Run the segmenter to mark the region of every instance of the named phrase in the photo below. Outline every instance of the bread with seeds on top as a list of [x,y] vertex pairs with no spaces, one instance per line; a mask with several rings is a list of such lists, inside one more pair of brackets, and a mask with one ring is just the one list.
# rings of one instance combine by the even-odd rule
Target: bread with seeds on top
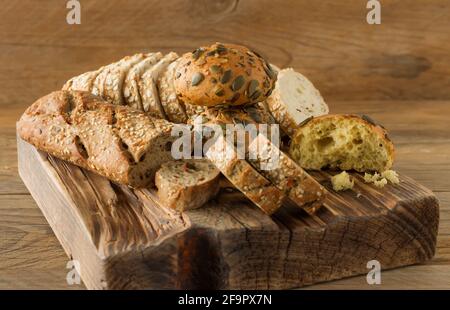
[[154,182],[155,173],[162,163],[172,160],[171,151],[171,146],[177,137],[172,137],[171,132],[173,125],[165,120],[153,119],[141,112],[131,110],[126,107],[109,104],[100,98],[87,92],[71,91],[56,91],[38,100],[27,109],[17,123],[17,129],[20,137],[37,148],[54,156],[95,172],[116,182],[134,187],[142,187]]
[[223,105],[235,106],[259,102],[266,99],[270,94],[276,79],[276,74],[268,62],[263,59],[259,54],[245,47],[237,45],[216,43],[211,46],[198,48],[193,52],[184,54],[179,61],[175,74],[175,87],[179,100],[184,103],[209,107]]

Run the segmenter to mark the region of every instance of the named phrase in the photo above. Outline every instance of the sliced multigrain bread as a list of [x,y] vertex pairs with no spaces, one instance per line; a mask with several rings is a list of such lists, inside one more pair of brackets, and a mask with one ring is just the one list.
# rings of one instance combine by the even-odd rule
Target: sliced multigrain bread
[[158,62],[163,56],[163,54],[159,52],[155,53],[151,53],[147,54],[145,59],[131,67],[128,73],[125,78],[123,86],[123,94],[126,105],[132,108],[137,110],[144,111],[141,96],[139,92],[139,84],[141,80],[143,74]]
[[98,70],[86,72],[80,75],[74,77],[67,81],[64,85],[62,89],[65,90],[72,90],[87,91],[91,92],[95,80],[99,74],[103,69],[103,67],[99,69]]
[[158,190],[159,201],[165,206],[179,211],[183,211],[195,209],[200,207],[217,195],[220,188],[219,180],[220,176],[220,172],[209,160],[203,159],[191,159],[183,160],[171,161],[163,164],[156,174],[155,179],[155,183]]
[[118,62],[115,66],[111,66],[109,72],[106,77],[105,81],[103,99],[104,99],[114,104],[121,105],[125,105],[126,103],[124,99],[123,92],[123,87],[126,76],[131,67],[145,59],[146,55],[141,53],[130,56],[124,58]]
[[178,123],[186,123],[188,118],[185,109],[178,100],[174,85],[174,79],[175,69],[177,65],[178,59],[170,63],[170,64],[160,75],[157,82],[158,91],[162,106],[166,115],[171,122]]
[[309,80],[305,77],[291,68],[278,71],[277,80],[273,91],[266,101],[270,111],[280,125],[282,130],[290,136],[294,134],[297,125],[306,119],[311,116],[320,116],[328,113],[329,109],[319,92]]
[[171,146],[176,137],[171,136],[172,124],[163,120],[153,120],[144,113],[131,110],[126,107],[109,104],[100,98],[87,92],[69,91],[56,91],[38,100],[26,110],[17,124],[17,129],[20,137],[38,148],[50,154],[79,166],[93,171],[114,181],[134,187],[141,187],[153,182],[156,171],[165,161],[173,160],[171,154]]
[[157,86],[157,81],[160,75],[165,71],[169,64],[178,58],[178,54],[171,52],[158,61],[158,62],[144,73],[141,80],[139,84],[139,92],[141,96],[143,108],[145,112],[154,117],[164,119],[168,119],[161,104]]
[[219,136],[214,142],[206,151],[206,156],[222,173],[230,182],[258,207],[267,214],[272,214],[280,208],[285,197],[284,193],[275,186],[267,179],[263,176],[244,159],[240,159],[237,150],[234,145],[229,144],[224,136]]
[[259,134],[250,144],[247,158],[254,168],[258,170],[261,174],[269,180],[287,196],[291,200],[309,213],[313,213],[320,208],[326,195],[326,191],[324,187],[319,184],[316,180],[309,175],[293,160],[286,154],[281,151],[268,137],[263,134]]
[[360,172],[369,171],[375,171],[382,172],[391,168],[394,160],[394,146],[383,127],[377,124],[370,118],[366,116],[361,117],[354,115],[325,115],[305,121],[297,130],[291,142],[290,149],[290,154],[304,169],[313,169],[318,170],[324,168],[347,170],[353,169]]

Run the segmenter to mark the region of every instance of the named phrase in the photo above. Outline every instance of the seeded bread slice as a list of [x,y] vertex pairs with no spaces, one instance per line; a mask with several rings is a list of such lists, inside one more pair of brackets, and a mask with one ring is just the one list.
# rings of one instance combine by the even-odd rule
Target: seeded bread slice
[[172,124],[163,120],[153,120],[143,113],[131,110],[123,106],[112,105],[101,99],[87,92],[69,91],[56,91],[38,100],[27,109],[17,124],[17,129],[21,138],[47,153],[104,176],[111,180],[134,187],[142,187],[153,182],[156,171],[165,161],[173,160],[171,153],[171,146],[176,137],[171,136]]
[[104,99],[114,104],[121,105],[126,105],[123,94],[123,87],[125,78],[127,74],[131,67],[145,59],[146,55],[141,53],[130,56],[127,56],[111,67],[107,75],[105,80],[104,91],[103,99]]
[[333,169],[349,170],[353,169],[360,172],[371,171],[375,171],[382,172],[391,168],[394,160],[394,146],[387,134],[387,132],[382,126],[377,124],[370,118],[366,116],[361,117],[354,115],[326,115],[311,119],[303,124],[298,129],[291,142],[289,154],[305,169],[310,169],[319,170],[326,167]]
[[156,174],[155,179],[155,183],[158,190],[159,201],[165,206],[179,211],[183,211],[197,209],[216,196],[220,188],[219,182],[220,172],[211,162],[205,159],[191,159],[185,160],[171,161],[163,164]]
[[286,154],[279,150],[277,146],[263,134],[259,134],[250,144],[249,150],[255,150],[254,154],[248,153],[247,158],[251,165],[260,173],[269,180],[291,200],[309,213],[313,213],[319,209],[325,197],[326,192],[325,188],[309,175],[293,160]]
[[280,125],[282,130],[291,137],[292,137],[298,125],[310,116],[317,116],[326,114],[330,111],[319,92],[309,80],[305,77],[291,68],[278,71],[277,80],[273,91],[266,101],[270,111]]
[[179,57],[175,52],[171,52],[158,61],[159,62],[144,73],[141,80],[139,84],[139,91],[142,101],[143,108],[145,112],[154,117],[164,119],[168,119],[163,109],[159,96],[157,86],[157,81],[160,75],[169,65],[169,64]]
[[64,90],[68,90],[91,91],[93,87],[93,84],[96,78],[103,69],[103,67],[99,69],[98,70],[86,72],[82,74],[72,78],[65,83],[62,89]]
[[124,99],[127,105],[132,108],[137,110],[144,111],[141,97],[139,91],[139,84],[141,80],[143,74],[153,66],[163,57],[162,53],[159,52],[155,53],[151,53],[147,54],[145,59],[136,64],[131,68],[126,76],[123,86],[123,93]]
[[240,159],[234,146],[229,144],[223,136],[219,136],[219,138],[210,146],[206,152],[206,156],[222,173],[231,183],[257,206],[267,214],[272,214],[281,207],[285,195],[268,180],[264,177],[244,159]]
[[174,84],[174,79],[175,69],[177,65],[178,60],[175,60],[161,73],[157,81],[157,85],[160,98],[164,111],[166,115],[171,122],[178,123],[186,123],[187,117],[184,107],[179,103],[175,89]]

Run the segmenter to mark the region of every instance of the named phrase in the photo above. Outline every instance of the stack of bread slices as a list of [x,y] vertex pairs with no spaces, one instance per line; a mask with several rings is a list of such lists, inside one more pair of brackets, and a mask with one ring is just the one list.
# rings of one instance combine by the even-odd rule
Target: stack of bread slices
[[[164,55],[158,52],[128,56],[116,62],[72,78],[58,91],[41,98],[27,109],[18,123],[18,132],[22,138],[48,153],[105,176],[113,181],[136,187],[156,185],[161,204],[182,211],[200,207],[219,192],[219,179],[223,176],[259,208],[271,215],[287,201],[293,202],[310,213],[314,213],[322,204],[327,191],[304,170],[328,167],[364,171],[383,171],[390,168],[393,158],[393,146],[383,128],[369,119],[354,116],[328,115],[328,107],[319,92],[307,78],[292,69],[280,69],[270,64],[256,52],[239,45],[217,43],[207,47],[202,47],[180,56],[173,52]],[[205,158],[174,160],[171,155],[171,147],[176,138],[171,133],[174,124],[191,124],[199,115],[206,124],[224,125],[231,123],[278,124],[282,135],[290,146],[289,155],[264,134],[258,133],[249,144],[256,143],[265,146],[265,151],[276,152],[278,161],[274,169],[261,169],[268,159],[263,157],[239,156],[236,146],[229,143],[223,135],[205,150]]]

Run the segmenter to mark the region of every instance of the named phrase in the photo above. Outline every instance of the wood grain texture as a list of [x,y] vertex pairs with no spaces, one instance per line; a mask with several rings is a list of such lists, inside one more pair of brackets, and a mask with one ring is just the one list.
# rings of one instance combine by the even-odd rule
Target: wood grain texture
[[81,265],[81,276],[89,289],[177,288],[186,289],[275,289],[292,288],[364,273],[368,260],[377,259],[385,269],[425,262],[434,256],[439,217],[438,201],[430,190],[402,175],[400,184],[379,190],[364,183],[362,176],[354,174],[356,182],[353,190],[340,193],[332,192],[328,172],[319,172],[311,174],[331,191],[320,211],[312,217],[294,206],[284,206],[271,218],[246,202],[240,193],[224,194],[204,208],[180,213],[159,206],[153,189],[133,190],[112,184],[104,178],[37,151],[34,147],[18,138],[19,170],[22,178],[43,212],[69,257],[78,260]]
[[126,55],[142,51],[174,51],[182,53],[215,41],[233,42],[247,45],[259,51],[272,62],[282,67],[293,66],[312,80],[328,100],[381,99],[450,99],[450,65],[448,61],[450,24],[450,0],[428,0],[425,5],[421,0],[387,0],[382,2],[382,25],[367,25],[366,20],[366,2],[338,1],[276,0],[198,0],[194,1],[172,0],[164,1],[150,0],[99,0],[82,2],[82,25],[67,25],[66,19],[67,10],[64,3],[58,0],[40,1],[38,6],[34,0],[10,1],[2,0],[0,9],[0,89],[10,89],[9,95],[1,94],[0,99],[8,98],[8,106],[31,101],[61,86],[70,77],[119,59]]

